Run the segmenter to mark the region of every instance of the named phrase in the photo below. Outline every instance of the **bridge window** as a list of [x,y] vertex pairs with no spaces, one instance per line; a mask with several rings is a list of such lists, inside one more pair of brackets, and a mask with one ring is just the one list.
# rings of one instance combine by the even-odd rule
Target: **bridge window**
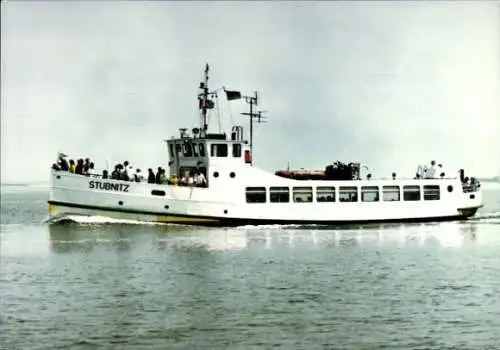
[[312,202],[312,195],[313,195],[312,191],[312,187],[294,187],[293,190],[293,201],[296,202]]
[[226,144],[211,144],[211,157],[227,157],[228,155],[228,145]]
[[197,144],[195,143],[193,143],[192,146],[193,156],[196,157],[198,156],[197,148]]
[[266,188],[264,187],[247,187],[246,190],[246,202],[249,203],[265,203],[266,201]]
[[237,158],[241,157],[242,153],[242,149],[241,144],[233,144],[232,147],[232,156]]
[[335,187],[317,187],[317,192],[316,196],[318,202],[335,202]]
[[439,185],[424,185],[423,191],[424,193],[424,200],[439,200],[440,198],[440,189]]
[[169,145],[169,155],[172,160],[174,157],[174,146],[171,142]]
[[270,187],[270,202],[276,203],[279,202],[289,202],[289,188],[287,187]]
[[399,186],[383,186],[383,201],[400,201],[400,190]]
[[377,186],[362,186],[361,189],[361,198],[363,202],[378,202],[379,200],[379,190]]
[[165,191],[161,190],[152,190],[151,193],[152,195],[157,196],[164,196],[166,195]]
[[182,146],[183,151],[183,155],[186,157],[191,157],[192,155],[192,149],[191,144],[187,143],[183,143]]
[[421,197],[420,190],[420,186],[416,185],[409,185],[403,187],[403,197],[404,201],[420,201]]
[[205,157],[205,148],[203,143],[200,143],[199,146],[199,154],[201,157]]
[[349,187],[345,186],[347,187],[339,187],[339,201],[342,202],[357,202],[358,200],[358,194],[357,187],[351,186],[353,187]]

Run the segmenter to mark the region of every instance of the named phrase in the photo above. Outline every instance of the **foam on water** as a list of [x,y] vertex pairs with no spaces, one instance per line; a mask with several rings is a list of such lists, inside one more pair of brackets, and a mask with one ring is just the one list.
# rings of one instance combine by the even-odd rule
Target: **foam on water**
[[500,218],[500,211],[494,211],[496,212],[479,213],[471,219],[476,219],[481,220],[479,219],[496,218]]
[[102,216],[95,216],[73,215],[66,215],[60,217],[48,218],[43,221],[46,223],[59,223],[68,221],[73,222],[80,224],[119,224],[142,225],[168,225],[167,223],[153,222],[134,220],[124,219],[120,219]]
[[469,219],[471,221],[478,223],[496,224],[500,224],[500,211],[494,211],[496,212],[477,213],[473,218]]
[[[388,228],[394,228],[403,225],[407,226],[412,224],[404,224],[393,223],[389,224],[365,224],[367,225],[356,224],[339,226],[335,225],[318,225],[290,224],[282,225],[278,224],[266,225],[245,225],[231,228],[235,230],[247,231],[252,230],[259,231],[263,230],[268,231],[297,230],[302,230],[306,229],[310,230],[339,229],[345,230],[354,229],[368,229],[372,228],[379,229],[383,227]],[[120,219],[102,216],[65,215],[65,216],[51,218],[47,218],[42,222],[52,224],[66,222],[72,222],[84,225],[124,224],[129,225],[139,225],[162,226],[168,225],[175,226],[186,226],[181,224],[142,221],[138,220]],[[494,211],[496,212],[478,213],[467,221],[495,224],[500,223],[500,211]],[[432,226],[432,223],[425,223]]]

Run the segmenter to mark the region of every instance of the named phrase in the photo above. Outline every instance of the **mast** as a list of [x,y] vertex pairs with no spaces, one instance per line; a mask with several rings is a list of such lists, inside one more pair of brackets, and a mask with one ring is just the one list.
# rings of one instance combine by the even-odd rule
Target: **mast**
[[[253,158],[253,116],[254,118],[253,109],[253,103],[257,104],[257,96],[255,93],[255,99],[251,98],[250,99],[250,111],[249,115],[250,123],[250,129],[249,127],[250,133],[250,152],[252,155],[252,160]],[[251,162],[251,165],[253,165],[253,159]]]
[[200,124],[200,136],[205,137],[208,129],[207,118],[207,109],[209,106],[208,97],[209,93],[208,84],[209,77],[208,74],[209,70],[209,66],[207,62],[204,73],[204,80],[200,84],[200,88],[202,91],[198,98],[199,98],[200,107],[202,111],[202,114]]

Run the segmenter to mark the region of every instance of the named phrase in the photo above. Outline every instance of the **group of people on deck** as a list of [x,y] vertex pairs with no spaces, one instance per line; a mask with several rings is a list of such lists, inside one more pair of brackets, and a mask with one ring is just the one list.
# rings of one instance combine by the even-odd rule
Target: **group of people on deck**
[[170,178],[169,183],[175,185],[186,186],[207,187],[207,181],[205,176],[201,169],[197,168],[196,170],[190,170],[192,171],[187,170],[183,172],[183,176],[179,179],[175,174]]
[[168,184],[168,181],[165,173],[165,169],[159,166],[155,175],[154,171],[150,167],[148,170],[148,178],[147,182],[151,184]]
[[[75,163],[73,159],[68,160],[65,154],[60,153],[57,162],[52,165],[52,170],[62,171],[66,171],[74,174],[87,176],[102,176],[103,179],[109,179],[136,182],[144,182],[145,180],[140,168],[134,169],[127,160],[122,163],[116,164],[113,171],[109,175],[108,170],[103,170],[101,175],[95,169],[94,163],[89,158],[79,159]],[[196,170],[184,171],[183,176],[179,178],[175,173],[171,178],[167,178],[165,169],[159,166],[156,173],[150,167],[148,170],[147,182],[151,184],[165,184],[185,186],[207,187],[207,181],[202,169],[198,168]]]
[[144,178],[139,168],[135,169],[130,165],[128,161],[124,161],[123,163],[116,164],[112,172],[110,177],[107,170],[103,170],[102,178],[106,179],[110,178],[116,180],[129,181],[138,182],[142,182]]
[[60,171],[65,171],[76,174],[88,176],[93,175],[97,175],[97,172],[95,171],[94,164],[89,158],[82,159],[82,158],[78,159],[76,163],[73,159],[68,160],[66,155],[62,154],[59,154],[57,162],[52,165],[52,169]]
[[[442,169],[442,164],[437,164],[436,166],[436,161],[432,159],[430,167],[424,166],[422,169],[422,173],[417,172],[415,179],[421,179],[419,178],[428,179],[432,179],[437,178],[436,172],[437,174],[438,169]],[[438,175],[442,178],[446,175],[443,171]]]

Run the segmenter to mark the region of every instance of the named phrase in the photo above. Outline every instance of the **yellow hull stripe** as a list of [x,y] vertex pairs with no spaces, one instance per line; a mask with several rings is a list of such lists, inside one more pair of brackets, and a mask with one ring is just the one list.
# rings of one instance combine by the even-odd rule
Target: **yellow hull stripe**
[[[218,222],[218,219],[205,218],[189,217],[180,216],[162,215],[156,215],[156,221],[162,223],[211,223]],[[53,204],[49,204],[48,210],[50,216],[55,216],[58,212],[58,207]],[[128,213],[123,213],[126,214]]]
[[175,216],[165,216],[161,215],[157,216],[157,222],[166,223],[190,223],[194,222],[199,223],[214,222],[218,222],[218,219],[202,218],[189,217]]
[[48,210],[50,215],[55,215],[57,211],[57,207],[55,205],[49,204],[49,206]]

